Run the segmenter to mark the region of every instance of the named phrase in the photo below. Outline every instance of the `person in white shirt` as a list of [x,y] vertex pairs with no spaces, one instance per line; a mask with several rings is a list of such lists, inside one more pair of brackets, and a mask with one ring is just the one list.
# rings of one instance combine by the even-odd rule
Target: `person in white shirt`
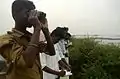
[[43,73],[43,79],[57,79],[58,76],[65,76],[65,71],[64,70],[60,71],[59,70],[59,64],[65,68],[65,69],[70,71],[70,67],[69,69],[64,62],[63,63],[62,58],[65,58],[62,52],[63,52],[60,45],[59,40],[62,38],[58,35],[57,34],[56,32],[59,30],[56,31],[55,29],[51,34],[53,41],[56,53],[56,55],[54,56],[50,56],[44,53],[43,52],[40,56],[41,59],[39,60],[41,60],[42,68],[44,72]]
[[[61,56],[61,60],[58,62],[59,64],[60,69],[64,70],[71,71],[71,66],[67,63],[69,62],[64,59],[66,58],[65,55],[67,52],[66,48],[65,41],[69,39],[71,36],[68,32],[68,28],[65,28],[57,27],[55,31],[54,29],[53,33],[55,33],[55,35],[60,37],[58,44],[60,44],[58,46],[60,51],[59,54]],[[59,79],[59,78],[58,77],[58,79]],[[67,79],[68,79],[68,78],[67,77]]]
[[[71,69],[71,65],[69,65],[69,53],[68,49],[70,45],[69,43],[71,43],[69,41],[71,37],[71,35],[72,34],[68,33],[66,34],[64,39],[61,39],[59,43],[60,43],[60,46],[63,52],[63,54],[65,58],[62,59],[66,65],[68,65]],[[69,76],[65,77],[61,77],[60,79],[69,79]]]
[[[60,49],[59,51],[59,46],[57,42],[58,42],[59,38],[60,37],[56,37],[52,36],[52,38],[54,41],[53,40],[55,49],[56,52],[56,55],[54,56],[50,56],[46,54],[48,53],[41,53],[40,55],[40,59],[42,67],[43,73],[43,79],[56,79],[58,75],[59,76],[64,76],[65,75],[65,71],[59,71],[59,68],[58,61],[61,60],[59,53]],[[44,41],[43,38],[42,41]]]

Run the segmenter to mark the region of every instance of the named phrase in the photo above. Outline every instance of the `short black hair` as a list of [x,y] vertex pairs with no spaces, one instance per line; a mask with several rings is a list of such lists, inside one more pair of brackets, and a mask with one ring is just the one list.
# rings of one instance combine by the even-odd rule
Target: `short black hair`
[[30,9],[31,10],[36,8],[32,1],[26,0],[15,0],[12,4],[12,13],[13,19],[15,14],[16,16],[16,13],[20,12],[22,9],[27,8],[25,9]]
[[67,31],[70,29],[67,27],[63,27],[64,30]]
[[51,36],[54,34],[55,36],[59,36],[60,38],[64,38],[65,29],[64,29],[61,27],[57,27],[56,29],[52,31]]

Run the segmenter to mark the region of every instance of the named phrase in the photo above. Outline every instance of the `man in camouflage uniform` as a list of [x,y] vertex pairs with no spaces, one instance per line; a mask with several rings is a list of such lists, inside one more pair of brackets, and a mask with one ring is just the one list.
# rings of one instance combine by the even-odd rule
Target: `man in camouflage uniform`
[[[49,35],[49,31],[47,27],[47,19],[44,17],[38,19],[38,14],[41,15],[45,15],[45,13],[41,12],[37,12],[39,11],[35,10],[35,6],[33,3],[33,2],[26,0],[15,0],[12,5],[12,15],[15,21],[15,26],[12,30],[12,31],[7,32],[7,34],[2,36],[0,39],[0,54],[6,59],[9,64],[6,77],[8,79],[42,79],[42,74],[41,67],[39,59],[39,52],[49,52],[49,55],[55,55],[54,47],[51,39]],[[43,32],[47,41],[47,44],[45,44],[39,41],[40,32],[42,31]],[[27,27],[31,27],[33,26],[34,28],[34,32],[33,34],[29,33],[26,29]]]

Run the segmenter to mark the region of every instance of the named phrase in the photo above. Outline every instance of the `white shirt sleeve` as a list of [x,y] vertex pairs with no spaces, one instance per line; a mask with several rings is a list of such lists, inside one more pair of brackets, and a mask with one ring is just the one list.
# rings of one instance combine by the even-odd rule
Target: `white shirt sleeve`
[[60,49],[63,54],[66,54],[65,41],[66,40],[60,40],[59,43]]
[[60,47],[59,43],[58,43],[56,44],[55,45],[55,49],[56,53],[58,56],[58,58],[59,56],[61,61],[61,58],[65,58]]
[[42,69],[46,66],[47,66],[46,60],[46,56],[47,57],[45,53],[41,53],[39,54],[41,63]]
[[57,61],[61,60],[61,58],[59,54],[59,52],[58,45],[56,44],[54,45],[56,54],[55,54]]
[[59,54],[60,58],[65,58],[65,57],[61,51],[59,51]]

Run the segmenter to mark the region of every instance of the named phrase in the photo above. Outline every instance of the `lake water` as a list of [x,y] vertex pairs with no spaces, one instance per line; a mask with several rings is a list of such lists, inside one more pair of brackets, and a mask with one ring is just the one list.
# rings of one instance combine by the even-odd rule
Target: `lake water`
[[95,38],[96,41],[100,41],[100,42],[105,44],[109,43],[120,44],[120,36],[115,35],[111,36],[99,35],[73,35],[73,37],[78,38]]

